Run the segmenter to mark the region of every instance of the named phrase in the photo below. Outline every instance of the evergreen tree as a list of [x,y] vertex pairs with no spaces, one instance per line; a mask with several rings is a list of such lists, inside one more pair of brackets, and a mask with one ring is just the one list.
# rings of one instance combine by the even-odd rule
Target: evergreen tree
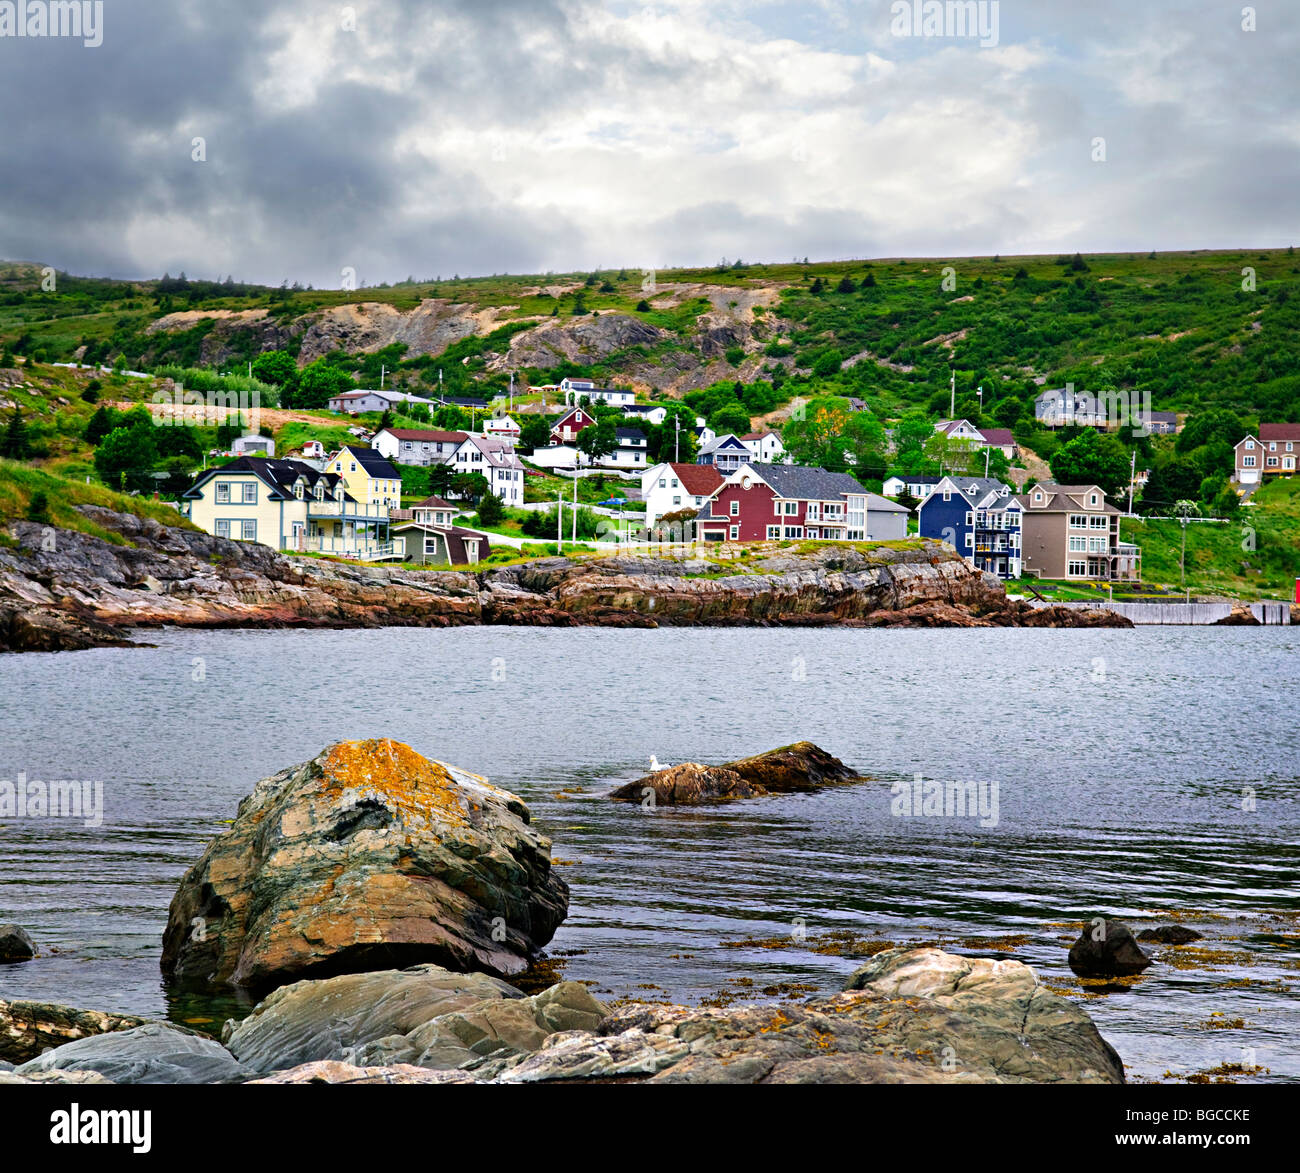
[[0,456],[14,460],[24,460],[30,456],[31,451],[26,422],[16,404],[9,417],[3,436],[0,436]]

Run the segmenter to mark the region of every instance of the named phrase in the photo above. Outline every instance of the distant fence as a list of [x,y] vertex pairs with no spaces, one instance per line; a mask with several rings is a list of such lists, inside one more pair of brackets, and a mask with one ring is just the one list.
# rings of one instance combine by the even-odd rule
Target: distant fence
[[[1229,617],[1235,608],[1229,603],[1128,602],[1078,601],[1058,603],[1032,602],[1035,607],[1059,606],[1110,610],[1137,625],[1213,625]],[[1260,623],[1266,625],[1289,625],[1291,621],[1290,605],[1286,603],[1255,603],[1249,605],[1249,610]]]

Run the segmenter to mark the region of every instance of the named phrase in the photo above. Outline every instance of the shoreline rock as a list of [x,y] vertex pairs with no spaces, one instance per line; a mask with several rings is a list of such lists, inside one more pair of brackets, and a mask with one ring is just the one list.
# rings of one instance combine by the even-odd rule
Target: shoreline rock
[[295,980],[427,962],[503,976],[524,971],[533,955],[549,941],[568,911],[568,886],[551,868],[550,841],[532,828],[529,810],[520,799],[457,767],[426,759],[399,741],[383,740],[335,743],[313,759],[262,780],[242,803],[230,829],[213,839],[184,877],[171,904],[161,960],[163,975],[180,986],[231,986],[265,990]]
[[661,770],[617,788],[608,796],[614,801],[641,804],[653,793],[654,805],[683,806],[729,801],[766,795],[808,792],[830,785],[862,780],[839,760],[812,743],[804,741],[718,766],[687,763]]
[[14,924],[0,924],[0,964],[20,963],[32,960],[38,955],[35,943],[23,928]]
[[43,1052],[83,1038],[143,1026],[145,1020],[134,1016],[79,1009],[48,1003],[28,1001],[0,1001],[0,1061],[21,1064],[37,1057]]
[[45,527],[22,520],[9,525],[19,547],[0,547],[0,652],[75,650],[132,645],[126,634],[166,626],[206,629],[441,627],[470,625],[659,627],[666,626],[1132,627],[1112,612],[1064,608],[1037,609],[1009,599],[998,579],[973,569],[951,549],[927,540],[912,548],[824,546],[805,552],[770,551],[727,565],[738,573],[718,575],[718,564],[685,553],[655,555],[633,551],[593,557],[550,557],[519,565],[465,571],[408,570],[284,556],[262,546],[236,542],[93,506],[79,506],[84,516],[123,539],[121,546],[80,532],[57,530],[50,550]]
[[1109,977],[1130,976],[1140,973],[1153,964],[1153,959],[1141,949],[1128,927],[1119,921],[1098,918],[1083,925],[1080,937],[1069,949],[1068,963],[1072,971],[1082,977]]

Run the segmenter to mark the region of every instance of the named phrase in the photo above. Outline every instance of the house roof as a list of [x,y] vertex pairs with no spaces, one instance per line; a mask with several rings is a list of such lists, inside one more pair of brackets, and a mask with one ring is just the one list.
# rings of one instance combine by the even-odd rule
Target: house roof
[[446,541],[451,565],[466,565],[470,562],[465,546],[466,540],[478,542],[478,556],[480,560],[488,556],[491,552],[490,540],[487,535],[457,526],[441,526],[413,521],[404,521],[392,527],[394,532],[412,530],[441,534]]
[[[787,499],[816,500],[835,500],[845,494],[868,495],[868,491],[852,476],[804,466],[763,463],[750,463],[747,467],[773,489],[778,496]],[[889,509],[902,508],[888,501]]]
[[991,497],[995,503],[990,507],[995,510],[1004,509],[1016,498],[1009,487],[995,478],[971,477],[962,477],[950,475],[942,478],[937,482],[935,492],[925,499],[918,508],[922,508],[942,498],[938,487],[946,482],[952,484],[953,490],[973,506],[985,506]]
[[400,472],[376,449],[347,444],[343,446],[332,460],[346,452],[350,453],[372,478],[400,480]]
[[436,442],[447,442],[462,443],[468,436],[466,432],[453,431],[390,428],[381,430],[403,441]]
[[713,452],[723,448],[735,448],[748,453],[747,447],[735,434],[726,433],[719,436],[700,450],[701,455]]
[[1261,423],[1259,429],[1259,439],[1264,442],[1289,441],[1300,441],[1300,424],[1286,423]]
[[573,416],[580,414],[594,421],[594,417],[588,412],[580,406],[575,406],[567,411],[556,421],[551,430],[554,431],[558,430]]
[[[1104,507],[1104,513],[1117,514],[1121,511],[1107,502],[1104,493],[1098,485],[1061,485],[1051,482],[1041,482],[1029,490],[1015,497],[1027,512],[1069,512],[1076,509],[1083,509],[1095,511],[1097,507],[1085,506],[1084,497],[1092,492],[1100,493]],[[1041,505],[1031,505],[1032,494],[1039,489],[1043,490],[1046,498]]]
[[670,463],[669,466],[687,491],[695,496],[709,496],[722,484],[723,478],[715,466],[709,465]]
[[411,506],[412,510],[416,509],[427,510],[443,510],[458,511],[457,508],[445,500],[437,496],[431,496]]
[[741,440],[750,441],[761,440],[771,436],[779,440],[781,439],[776,433],[769,431],[760,432],[756,431],[745,435]]
[[[313,492],[319,482],[333,496],[341,479],[335,474],[322,472],[305,462],[289,459],[271,459],[245,456],[220,468],[210,469],[200,475],[183,495],[187,498],[196,497],[201,486],[217,476],[250,472],[271,489],[272,499],[289,499],[294,497],[294,486],[300,478],[305,479],[308,490]],[[345,493],[345,500],[354,501],[351,495]]]
[[637,428],[632,428],[620,427],[615,429],[616,436],[620,441],[625,440],[637,440],[644,442],[646,438],[644,432]]
[[986,442],[992,446],[1001,446],[1014,445],[1015,441],[1011,430],[1003,428],[981,428],[980,431]]
[[1177,412],[1155,411],[1151,411],[1144,414],[1146,419],[1156,421],[1170,423],[1177,423]]

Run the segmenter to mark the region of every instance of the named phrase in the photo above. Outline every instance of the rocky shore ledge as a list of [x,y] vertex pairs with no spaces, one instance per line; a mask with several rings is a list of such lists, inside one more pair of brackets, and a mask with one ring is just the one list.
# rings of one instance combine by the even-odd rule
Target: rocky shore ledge
[[1035,609],[1008,599],[998,579],[974,570],[950,549],[928,540],[914,548],[824,546],[803,553],[793,550],[749,559],[743,568],[685,556],[556,557],[473,572],[416,571],[283,556],[265,547],[223,539],[92,506],[78,507],[91,521],[123,538],[124,544],[20,520],[9,527],[15,545],[0,546],[0,651],[56,651],[129,644],[133,629],[170,625],[201,628],[353,627],[489,625],[654,627],[703,625],[770,626],[1023,627],[1132,626],[1111,612],[1064,608]]
[[[560,981],[530,995],[508,981],[537,956],[568,912],[568,888],[551,870],[550,843],[533,829],[526,804],[486,780],[389,740],[340,743],[257,784],[227,831],[215,837],[183,879],[171,905],[161,965],[172,984],[216,990],[254,988],[263,998],[245,1019],[226,1022],[219,1040],[171,1023],[35,1003],[0,1002],[0,1083],[504,1083],[589,1082],[728,1083],[1123,1083],[1123,1064],[1082,1009],[1042,987],[1032,969],[1014,960],[959,957],[934,948],[894,948],[878,953],[837,989],[797,999],[719,1009],[636,1001],[602,1005],[582,982]],[[853,777],[842,764],[811,743],[799,743],[728,766],[756,795],[821,788]]]

